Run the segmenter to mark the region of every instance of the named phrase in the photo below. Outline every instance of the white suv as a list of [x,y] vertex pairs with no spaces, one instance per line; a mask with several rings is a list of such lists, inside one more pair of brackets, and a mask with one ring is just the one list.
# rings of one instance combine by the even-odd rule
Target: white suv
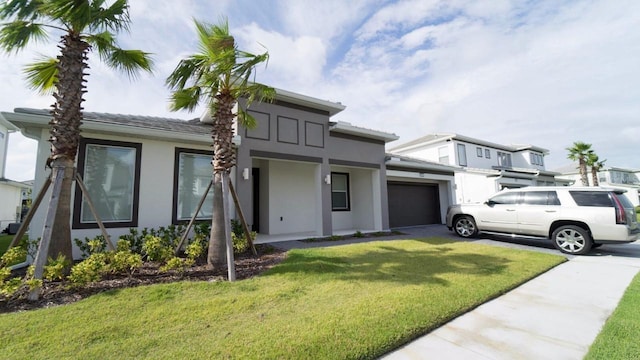
[[592,248],[603,244],[635,242],[640,234],[634,206],[624,194],[624,190],[589,187],[526,187],[528,188],[510,189],[501,191],[482,204],[462,204],[450,206],[447,211],[446,223],[449,229],[466,238],[476,236],[479,232],[531,236],[552,239],[554,246],[562,252],[570,254],[585,254]]

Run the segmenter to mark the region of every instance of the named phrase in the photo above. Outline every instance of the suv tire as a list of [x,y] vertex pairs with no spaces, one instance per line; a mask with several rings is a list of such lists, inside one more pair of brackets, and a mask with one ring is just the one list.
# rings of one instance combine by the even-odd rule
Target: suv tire
[[592,240],[588,231],[581,227],[573,225],[564,225],[555,229],[552,235],[552,240],[555,247],[559,250],[564,253],[575,255],[582,255],[589,252],[593,244]]
[[453,227],[457,235],[464,238],[469,238],[474,237],[478,234],[478,230],[475,222],[473,218],[469,216],[464,215],[457,218],[454,223]]

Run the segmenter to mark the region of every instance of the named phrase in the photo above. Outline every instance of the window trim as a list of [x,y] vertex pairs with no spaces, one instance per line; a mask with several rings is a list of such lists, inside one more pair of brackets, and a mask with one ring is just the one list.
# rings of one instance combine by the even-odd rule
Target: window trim
[[[180,154],[184,153],[202,155],[208,155],[213,157],[213,152],[209,150],[204,150],[185,148],[175,147],[174,166],[173,192],[172,207],[172,224],[176,225],[180,224],[184,224],[188,223],[191,219],[186,219],[182,220],[177,218],[178,212],[177,205],[178,207],[178,190],[179,170],[179,166]],[[196,221],[204,221],[211,220],[211,218],[196,218]],[[213,166],[212,169],[213,172]]]
[[[207,150],[193,149],[176,147],[175,152],[173,164],[173,199],[171,205],[171,222],[173,225],[184,224],[188,223],[191,218],[182,220],[183,219],[178,219],[178,182],[180,175],[180,167],[178,166],[180,163],[180,154],[185,153],[189,154],[204,155],[209,155],[213,159],[213,151]],[[211,218],[202,218],[200,219],[196,218],[196,221],[204,221],[211,220]],[[212,175],[213,177],[213,167],[211,167]]]
[[[331,205],[331,209],[336,212],[351,211],[350,188],[350,180],[349,173],[339,172],[331,172],[331,199],[332,197]],[[346,193],[346,198],[347,204],[346,208],[336,208],[333,203],[333,193],[338,191],[334,191],[334,183],[333,176],[336,175],[344,175],[346,178],[346,191],[339,190],[340,193]]]
[[[138,143],[101,139],[81,137],[78,146],[77,171],[84,182],[84,177],[86,150],[87,145],[96,145],[131,148],[136,151],[134,169],[134,177],[131,221],[103,221],[104,228],[129,228],[138,226],[139,200],[142,143]],[[95,229],[99,227],[97,222],[81,222],[81,216],[83,195],[79,186],[75,186],[75,192],[72,219],[72,229]]]
[[[468,166],[467,156],[466,152],[466,148],[465,144],[461,144],[460,143],[456,144],[456,151],[458,159],[458,165],[464,167]],[[463,164],[463,160],[464,158],[464,162]]]

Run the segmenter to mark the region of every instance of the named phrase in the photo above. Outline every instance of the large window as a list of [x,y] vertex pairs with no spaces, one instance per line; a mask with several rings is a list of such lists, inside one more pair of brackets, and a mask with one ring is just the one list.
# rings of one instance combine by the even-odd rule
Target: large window
[[498,166],[503,167],[511,167],[512,165],[511,158],[511,154],[497,151],[498,162]]
[[535,153],[530,153],[530,161],[532,165],[537,165],[542,166],[544,165],[543,161],[543,157],[541,154]]
[[[138,219],[138,208],[141,144],[124,142],[82,138],[79,146],[78,169],[97,214],[106,227],[136,227]],[[73,228],[94,228],[98,226],[85,196],[76,185],[76,190],[73,223]]]
[[332,208],[333,211],[350,211],[349,182],[349,174],[345,173],[331,173]]
[[[190,220],[193,216],[199,203],[212,179],[212,175],[213,169],[211,164],[212,156],[212,152],[177,148],[176,153],[174,175],[173,223]],[[213,207],[213,190],[211,187],[197,216],[196,219],[211,219]]]
[[457,144],[458,160],[459,165],[462,166],[467,166],[466,148],[464,144]]

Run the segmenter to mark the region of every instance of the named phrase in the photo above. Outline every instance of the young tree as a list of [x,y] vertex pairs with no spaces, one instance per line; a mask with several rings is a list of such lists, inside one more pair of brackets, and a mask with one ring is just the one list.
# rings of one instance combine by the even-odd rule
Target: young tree
[[585,162],[587,166],[591,167],[592,183],[593,186],[599,186],[598,171],[603,167],[606,160],[600,161],[598,156],[595,152],[591,151],[587,155]]
[[194,21],[199,39],[199,52],[181,61],[167,79],[167,86],[172,90],[171,107],[173,111],[184,109],[193,111],[201,101],[205,101],[209,112],[213,119],[212,135],[214,152],[213,159],[213,211],[208,258],[208,266],[216,268],[226,265],[225,250],[226,234],[230,234],[230,219],[226,218],[223,209],[228,200],[228,191],[223,191],[223,182],[227,182],[229,173],[236,163],[236,153],[232,141],[234,135],[233,124],[236,117],[241,125],[251,128],[255,126],[255,119],[238,105],[236,114],[234,110],[239,98],[245,98],[247,109],[253,101],[272,101],[275,97],[275,90],[268,86],[251,81],[256,65],[268,62],[268,52],[256,55],[237,49],[234,37],[230,35],[227,19],[223,19],[217,25]]
[[572,147],[565,149],[569,151],[568,155],[568,159],[575,161],[578,161],[580,175],[581,181],[583,186],[589,186],[586,163],[586,158],[588,154],[591,149],[591,145],[583,142],[578,141],[574,143]]
[[51,233],[51,243],[48,253],[51,259],[63,254],[68,260],[72,258],[72,248],[70,230],[70,220],[71,196],[75,161],[83,116],[82,109],[83,95],[86,91],[85,80],[89,52],[95,51],[108,66],[121,70],[131,77],[135,77],[138,70],[151,71],[152,63],[148,54],[139,50],[125,50],[117,46],[114,33],[127,30],[130,22],[127,0],[116,0],[110,6],[103,0],[10,0],[0,4],[0,20],[5,21],[0,26],[0,47],[7,52],[18,52],[32,42],[47,39],[49,30],[60,35],[61,39],[57,47],[61,50],[56,58],[45,58],[25,67],[25,74],[31,87],[45,93],[52,93],[55,100],[51,110],[50,133],[51,153],[46,164],[53,169],[59,169],[63,176],[56,214]]

